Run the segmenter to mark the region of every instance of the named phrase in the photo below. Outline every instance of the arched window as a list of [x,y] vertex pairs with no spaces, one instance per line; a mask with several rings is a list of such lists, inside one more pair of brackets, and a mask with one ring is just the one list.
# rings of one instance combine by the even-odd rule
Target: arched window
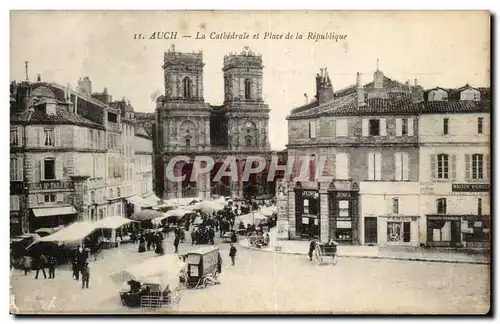
[[91,191],[91,203],[95,203],[95,192],[93,191]]
[[245,83],[245,99],[251,99],[251,81],[248,79],[246,79],[244,85]]
[[190,78],[189,77],[185,77],[183,80],[183,94],[184,98],[191,98],[191,89],[192,83]]
[[247,136],[245,139],[245,142],[246,146],[252,146],[252,138],[251,136]]
[[190,138],[186,138],[186,147],[190,147],[191,145],[191,139]]

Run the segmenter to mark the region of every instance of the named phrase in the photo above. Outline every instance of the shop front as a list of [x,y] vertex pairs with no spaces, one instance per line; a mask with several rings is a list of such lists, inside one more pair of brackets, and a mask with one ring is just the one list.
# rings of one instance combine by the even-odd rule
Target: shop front
[[319,238],[320,233],[319,196],[319,191],[315,190],[303,189],[299,188],[295,190],[295,215],[296,235],[301,238],[308,239],[312,237]]
[[461,232],[461,216],[453,215],[430,215],[426,215],[427,219],[427,245],[434,247],[462,247]]
[[76,221],[76,209],[70,205],[66,207],[57,207],[39,208],[35,208],[31,209],[30,230],[32,233],[36,230],[40,228],[52,228],[57,227],[63,225],[67,225],[71,223]]
[[20,211],[10,211],[10,235],[11,237],[21,235],[22,233],[22,227]]
[[359,244],[359,233],[358,224],[359,214],[358,210],[359,198],[359,190],[341,190],[329,189],[328,193],[329,197],[329,237],[342,244]]
[[462,227],[463,240],[465,247],[469,248],[486,249],[490,248],[491,236],[491,219],[489,215],[466,215],[462,217]]
[[414,246],[418,245],[418,236],[419,232],[418,221],[419,217],[415,216],[408,217],[406,216],[380,216],[379,229],[379,239],[378,243],[382,245],[410,245]]

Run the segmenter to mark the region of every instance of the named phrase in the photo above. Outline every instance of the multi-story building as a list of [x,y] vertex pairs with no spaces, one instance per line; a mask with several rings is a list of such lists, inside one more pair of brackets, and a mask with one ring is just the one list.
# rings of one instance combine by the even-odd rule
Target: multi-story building
[[[106,90],[99,94],[92,94],[90,79],[84,78],[79,80],[78,91],[72,91],[69,86],[64,87],[57,84],[38,81],[34,82],[11,83],[11,143],[10,148],[11,162],[11,233],[16,234],[29,232],[41,227],[50,227],[67,224],[79,219],[97,220],[109,216],[124,216],[125,198],[135,195],[135,169],[131,170],[127,178],[123,175],[125,166],[133,168],[134,152],[133,146],[135,141],[133,115],[129,122],[130,127],[123,126],[121,115],[126,110],[111,104],[111,99]],[[127,143],[123,141],[122,133],[128,134]],[[142,135],[143,140],[149,141]]]
[[437,88],[428,90],[426,102],[419,119],[420,168],[421,194],[420,198],[421,216],[426,221],[421,223],[422,242],[435,246],[460,246],[464,244],[473,247],[481,247],[488,246],[491,227],[490,206],[490,106],[489,89],[481,88],[477,89],[467,85],[458,89],[447,89]]
[[[163,185],[163,198],[175,198],[189,196],[209,197],[213,194],[239,196],[254,196],[274,192],[274,184],[265,182],[267,171],[244,182],[242,170],[248,156],[261,156],[268,162],[272,159],[268,138],[269,107],[264,103],[262,80],[263,72],[262,57],[251,52],[247,48],[239,54],[230,54],[224,57],[222,70],[224,77],[224,104],[220,106],[211,106],[204,101],[203,73],[203,53],[179,53],[172,47],[164,56],[164,66],[165,94],[158,98],[155,121],[156,138],[155,149],[155,176]],[[211,173],[199,174],[198,179],[191,179],[194,158],[201,155],[210,156],[216,161]],[[213,180],[228,155],[235,157],[239,177],[233,181],[227,176],[218,181]],[[179,155],[192,157],[190,161],[176,163],[174,172],[176,176],[185,175],[185,180],[180,183],[169,180],[164,171],[170,160]]]
[[[386,77],[377,69],[373,76],[373,81],[365,85],[361,84],[361,76],[358,72],[357,84],[334,93],[326,68],[316,78],[317,93],[313,101],[293,110],[289,117],[289,136],[288,153],[295,161],[289,191],[289,228],[291,237],[314,234],[323,239],[332,238],[341,242],[360,244],[394,243],[401,244],[418,244],[418,209],[418,118],[415,103],[423,101],[423,90],[420,86],[400,83]],[[313,166],[305,178],[299,174],[300,159],[308,156]],[[317,161],[326,160],[322,175],[326,180],[316,178],[314,174]]]
[[[290,238],[314,235],[323,240],[332,238],[338,241],[358,244],[439,245],[461,244],[466,241],[486,239],[489,228],[489,202],[488,167],[489,155],[489,107],[488,90],[468,87],[449,90],[438,88],[425,92],[417,81],[402,83],[387,78],[377,69],[370,83],[362,85],[359,72],[356,85],[334,92],[326,68],[316,78],[317,93],[313,101],[294,109],[288,117],[289,133],[288,155],[295,161],[288,190],[288,225]],[[305,157],[309,165],[302,165],[300,159]],[[452,120],[455,133],[449,133]],[[327,161],[324,166],[315,165],[323,160]],[[315,175],[316,168],[322,172]],[[466,125],[477,125],[474,129]]]

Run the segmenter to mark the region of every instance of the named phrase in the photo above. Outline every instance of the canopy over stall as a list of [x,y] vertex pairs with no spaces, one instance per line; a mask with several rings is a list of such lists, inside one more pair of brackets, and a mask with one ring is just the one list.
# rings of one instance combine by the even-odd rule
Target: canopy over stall
[[264,207],[259,210],[260,213],[265,216],[271,216],[275,213],[277,213],[277,206],[267,206],[269,207]]
[[113,216],[111,217],[107,217],[94,223],[96,229],[116,229],[124,225],[128,224],[132,222],[137,222],[134,220],[119,216]]
[[210,214],[214,212],[219,211],[223,209],[227,203],[227,202],[220,200],[209,201],[205,200],[195,204],[193,206],[189,206],[191,210],[192,209],[199,210],[205,213]]
[[243,222],[244,225],[250,224],[252,225],[260,223],[261,220],[264,220],[268,218],[259,211],[255,211],[255,212],[239,216],[236,221],[234,225],[236,229],[240,222]]
[[158,206],[158,205],[160,202],[160,198],[153,194],[150,195],[145,197],[142,197],[142,199],[152,206]]
[[41,242],[63,242],[69,245],[76,245],[81,244],[84,238],[93,233],[96,228],[95,223],[85,222],[76,222],[53,234],[40,238],[31,244],[32,245]]
[[181,208],[177,209],[174,209],[166,212],[160,217],[153,219],[153,222],[158,223],[159,223],[166,218],[173,217],[181,218],[182,217],[187,214],[193,213],[193,210],[183,209],[179,209]]
[[143,221],[152,220],[152,219],[162,217],[163,215],[162,213],[154,210],[142,210],[131,215],[130,219],[139,221]]
[[142,207],[153,207],[157,205],[157,204],[152,201],[147,200],[139,196],[135,195],[127,198],[125,199],[130,203],[141,206]]
[[178,278],[182,271],[185,267],[185,263],[179,259],[177,255],[170,254],[149,259],[144,262],[131,266],[123,270],[111,274],[112,279],[116,282],[125,282],[130,280],[134,280],[139,282],[143,282],[149,278],[154,277],[162,277],[164,280],[166,275],[169,279]]
[[55,227],[40,228],[36,230],[34,232],[42,237],[47,236],[56,232],[60,230],[65,227],[62,224],[61,226]]

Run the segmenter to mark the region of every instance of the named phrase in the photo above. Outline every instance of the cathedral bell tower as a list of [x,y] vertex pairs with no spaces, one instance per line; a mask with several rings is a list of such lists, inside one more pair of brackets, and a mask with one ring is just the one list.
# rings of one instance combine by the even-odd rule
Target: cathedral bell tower
[[255,152],[269,149],[268,133],[269,111],[268,105],[264,103],[262,95],[263,91],[263,68],[262,55],[251,52],[248,47],[245,47],[241,53],[232,53],[224,57],[222,70],[224,77],[224,108],[229,117],[228,124],[228,136],[230,149],[238,151]]

